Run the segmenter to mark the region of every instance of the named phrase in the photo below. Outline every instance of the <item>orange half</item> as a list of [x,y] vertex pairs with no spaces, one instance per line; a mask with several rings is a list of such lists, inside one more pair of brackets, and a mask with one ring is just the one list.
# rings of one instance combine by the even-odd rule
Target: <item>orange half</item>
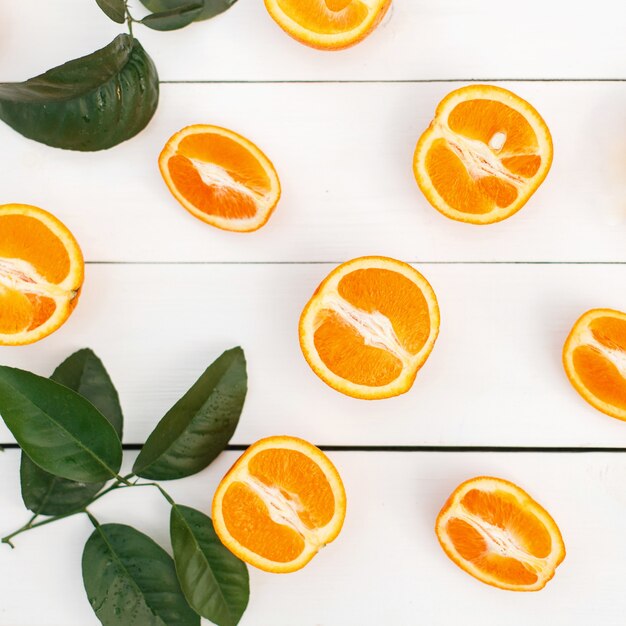
[[275,436],[261,440],[250,446],[221,481],[214,496],[212,514],[215,529],[223,544],[237,556],[256,568],[275,573],[289,573],[302,568],[316,555],[319,550],[338,536],[344,520],[346,509],[346,496],[340,476],[331,462],[322,451],[304,440],[285,436]]
[[489,224],[508,218],[522,208],[546,177],[552,163],[553,147],[549,129],[539,114],[529,103],[506,89],[488,85],[471,85],[453,91],[438,105],[434,119],[417,144],[413,164],[414,174],[419,187],[433,207],[451,219],[474,224]]
[[563,351],[563,362],[566,373],[572,385],[587,402],[597,409],[614,418],[626,420],[626,313],[609,309],[594,309],[585,313],[574,325],[565,343]]
[[402,394],[411,387],[419,370],[432,350],[439,331],[439,310],[435,293],[426,279],[410,265],[390,258],[372,256],[358,258],[343,264],[332,271],[317,289],[303,311],[299,325],[300,344],[305,358],[315,373],[331,387],[349,396],[364,399],[380,399]]
[[482,582],[503,589],[514,591],[539,591],[553,577],[557,566],[562,562],[565,556],[565,548],[559,528],[546,510],[515,484],[502,479],[490,477],[477,477],[462,483],[452,494],[440,512],[436,522],[435,530],[440,543],[447,556],[462,569]]
[[391,4],[391,0],[265,0],[266,9],[277,24],[289,35],[303,44],[319,49],[328,50],[338,50],[352,46],[360,42],[374,30],[385,15]]
[[168,188],[181,205],[197,218],[209,224],[225,230],[241,232],[255,231],[266,223],[277,205],[281,192],[279,179],[272,163],[256,145],[235,132],[215,126],[197,124],[184,128],[169,139],[159,157],[159,168]]
[[33,343],[49,335],[65,322],[75,307],[84,278],[84,264],[81,251],[73,235],[56,217],[37,207],[19,204],[0,205],[0,345],[20,345]]

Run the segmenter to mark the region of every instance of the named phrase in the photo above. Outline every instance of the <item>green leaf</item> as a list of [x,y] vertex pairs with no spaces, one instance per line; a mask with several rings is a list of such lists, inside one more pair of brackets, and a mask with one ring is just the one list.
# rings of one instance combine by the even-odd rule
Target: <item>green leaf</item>
[[165,415],[148,438],[135,462],[132,472],[145,478],[160,480],[178,479],[199,472],[210,464],[225,447],[235,431],[243,406],[247,390],[247,378],[245,357],[242,349],[238,347],[225,352],[208,368],[185,394]]
[[53,147],[85,151],[93,151],[109,148],[135,135],[147,125],[156,110],[159,93],[158,76],[155,66],[138,41],[123,33],[107,46],[87,56],[70,61],[22,83],[0,83],[0,119],[25,136]]
[[97,617],[104,626],[200,626],[200,618],[187,604],[177,579],[173,560],[162,548],[146,535],[127,525],[115,524],[98,525],[85,545],[82,558],[82,571],[84,586],[90,603]]
[[91,349],[85,348],[72,354],[56,368],[50,378],[55,381],[73,390],[91,402],[106,418],[114,427],[120,439],[122,439],[123,429],[123,416],[118,394],[107,371],[102,362]]
[[229,551],[221,542],[214,530],[211,519],[199,511],[185,506],[175,505],[171,508],[170,523],[170,533],[177,573],[184,594],[191,607],[198,613],[219,626],[237,626],[247,606],[249,598],[249,577],[246,565]]
[[39,467],[57,476],[81,482],[98,482],[115,477],[120,468],[122,457],[121,443],[114,428],[100,412],[88,401],[75,392],[60,384],[29,372],[0,365],[0,414],[23,450]]
[[21,453],[20,478],[22,496],[25,506],[34,513],[47,516],[60,515],[79,510],[88,504],[103,486],[105,482],[89,483],[78,482],[57,477],[43,470],[33,463],[26,454]]
[[124,0],[96,0],[97,4],[108,17],[115,22],[121,24],[125,22],[126,16],[126,8]]
[[[45,471],[32,462],[26,454],[22,453],[21,457],[20,476],[22,497],[26,507],[35,513],[41,515],[61,515],[82,508],[89,503],[102,487],[105,482],[91,483],[77,482],[58,477]],[[89,349],[83,349],[73,354],[57,367],[50,378],[75,391],[88,400],[99,410],[114,427],[120,440],[122,436],[123,417],[117,392],[107,372],[99,358]]]
[[[200,21],[212,18],[219,14],[224,12],[234,5],[237,0],[204,0],[202,12],[196,17],[195,21]],[[177,8],[187,3],[189,0],[141,0],[142,4],[150,10],[154,12],[159,12]]]
[[161,31],[168,31],[182,28],[193,22],[203,10],[203,4],[193,3],[195,4],[186,4],[180,7],[165,11],[151,14],[142,19],[141,23],[154,30]]

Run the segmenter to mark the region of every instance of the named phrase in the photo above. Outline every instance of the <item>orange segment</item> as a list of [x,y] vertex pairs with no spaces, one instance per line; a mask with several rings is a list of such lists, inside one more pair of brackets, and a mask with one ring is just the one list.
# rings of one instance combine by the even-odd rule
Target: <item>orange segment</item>
[[391,0],[265,0],[265,5],[271,17],[287,34],[304,44],[318,49],[335,50],[347,48],[361,41],[373,31],[383,18],[391,4]]
[[334,389],[356,398],[375,399],[390,397],[406,392],[412,385],[418,371],[432,350],[439,330],[439,311],[435,294],[426,279],[409,265],[393,259],[382,257],[362,257],[341,265],[331,272],[318,288],[302,313],[299,326],[300,343],[305,358],[316,374]]
[[84,264],[82,254],[74,237],[60,221],[46,211],[29,205],[11,204],[0,206],[0,345],[20,345],[32,343],[50,334],[66,321],[76,304],[84,276]]
[[549,514],[521,488],[505,480],[489,477],[477,477],[461,484],[452,494],[440,512],[436,522],[435,530],[440,543],[447,555],[462,569],[484,583],[504,589],[516,591],[536,591],[542,589],[554,575],[556,568],[565,558],[565,547],[558,527]]
[[413,164],[416,181],[428,200],[438,211],[455,220],[477,224],[493,223],[509,217],[522,208],[546,177],[552,162],[553,148],[550,133],[544,121],[531,105],[515,94],[499,87],[484,85],[471,85],[451,92],[437,107],[434,119],[417,143]]
[[260,440],[251,446],[238,460],[222,480],[214,496],[212,512],[215,529],[221,540],[235,555],[252,565],[269,572],[284,573],[295,571],[307,564],[323,546],[335,539],[339,533],[345,516],[346,506],[345,492],[339,474],[328,458],[319,449],[303,440],[291,437],[276,436]]
[[565,343],[563,351],[563,362],[566,373],[573,386],[584,399],[597,409],[615,418],[626,420],[626,313],[609,309],[593,309],[584,314],[574,325]]
[[193,215],[205,222],[222,229],[241,232],[255,231],[266,223],[280,198],[280,184],[273,165],[260,149],[247,139],[230,130],[208,125],[194,125],[185,128],[169,139],[159,158],[159,168],[168,187],[179,203]]

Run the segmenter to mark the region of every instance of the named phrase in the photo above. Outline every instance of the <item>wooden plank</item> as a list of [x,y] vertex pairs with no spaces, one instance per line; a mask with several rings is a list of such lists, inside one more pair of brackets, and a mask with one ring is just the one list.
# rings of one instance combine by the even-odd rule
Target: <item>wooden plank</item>
[[[164,85],[160,110],[147,130],[130,142],[107,152],[85,154],[55,150],[27,140],[0,124],[0,170],[4,172],[1,202],[18,201],[39,205],[59,215],[75,233],[90,261],[337,261],[364,254],[377,253],[415,261],[626,261],[623,233],[626,222],[626,179],[622,173],[626,88],[626,83],[516,83],[507,85],[537,105],[553,131],[556,152],[553,168],[544,185],[519,214],[501,223],[480,228],[444,218],[429,205],[417,187],[411,171],[412,154],[419,135],[431,119],[437,101],[459,84]],[[263,230],[247,235],[219,231],[192,217],[169,195],[155,162],[166,139],[180,127],[204,121],[239,130],[259,144],[274,161],[283,183],[283,196],[274,216]]]
[[[626,7],[620,0],[598,0],[591,9],[573,5],[565,0],[527,0],[519,10],[505,11],[498,0],[441,0],[429,4],[408,0],[394,2],[391,18],[368,39],[354,48],[336,53],[324,53],[302,46],[284,34],[269,17],[260,0],[240,0],[229,12],[213,21],[170,33],[155,33],[139,25],[134,30],[155,61],[163,79],[172,80],[430,79],[453,78],[612,78],[624,76]],[[22,0],[2,7],[3,36],[0,75],[3,80],[19,80],[103,46],[125,28],[108,21],[94,2]],[[137,2],[132,5],[133,14],[143,15],[142,6]]]
[[[293,434],[325,444],[350,445],[625,446],[625,425],[590,408],[569,385],[561,366],[561,347],[572,324],[587,309],[600,306],[626,310],[626,292],[615,287],[626,282],[626,265],[433,265],[417,266],[431,282],[439,298],[442,320],[440,338],[410,392],[395,399],[373,402],[355,400],[330,389],[313,374],[301,355],[297,335],[298,318],[305,303],[332,265],[88,265],[87,280],[79,307],[65,326],[49,338],[33,346],[0,348],[0,362],[47,374],[72,351],[88,345],[101,356],[119,390],[127,419],[126,442],[142,442],[157,421],[222,350],[242,344],[248,358],[250,381],[248,400],[233,443],[247,443],[271,434]],[[6,430],[1,430],[0,442],[11,440]]]
[[[348,496],[348,514],[341,535],[300,572],[284,576],[270,575],[251,568],[251,599],[240,626],[283,626],[417,624],[439,626],[466,622],[482,606],[480,622],[486,626],[522,626],[538,622],[555,626],[622,625],[626,602],[623,592],[625,537],[622,521],[626,515],[623,482],[626,454],[511,454],[373,453],[343,452],[329,454],[343,477]],[[464,479],[483,474],[499,476],[517,482],[550,511],[561,529],[568,555],[551,582],[538,594],[515,594],[482,585],[457,568],[442,552],[432,530],[436,514],[454,488]],[[92,530],[89,522],[81,515],[15,538],[16,550],[1,547],[0,578],[3,582],[0,622],[14,626],[87,626],[97,623],[83,591],[80,570],[81,548]],[[135,492],[121,491],[104,498],[91,508],[101,522],[128,523],[147,533],[169,550],[167,503],[150,489]],[[239,453],[227,452],[199,476],[164,484],[178,502],[209,512],[215,486]],[[0,454],[2,518],[2,535],[21,525],[28,517],[20,501],[17,451]]]

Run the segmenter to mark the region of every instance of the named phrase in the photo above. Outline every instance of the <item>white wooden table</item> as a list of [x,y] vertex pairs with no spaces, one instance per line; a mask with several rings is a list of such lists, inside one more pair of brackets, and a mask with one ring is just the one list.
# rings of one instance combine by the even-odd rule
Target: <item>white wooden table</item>
[[[372,36],[354,49],[334,54],[313,51],[291,40],[269,19],[260,0],[241,0],[226,15],[175,33],[155,33],[138,27],[138,37],[155,60],[163,81],[160,107],[148,129],[129,142],[104,153],[81,154],[51,149],[27,140],[0,124],[0,202],[30,202],[56,214],[75,232],[87,259],[87,277],[81,303],[67,324],[50,338],[27,348],[0,348],[0,362],[47,374],[73,350],[89,345],[102,358],[120,392],[125,415],[128,464],[158,419],[222,350],[240,343],[248,358],[251,390],[231,449],[200,475],[170,484],[177,500],[208,512],[214,487],[244,446],[267,434],[294,434],[326,447],[345,480],[349,503],[346,525],[338,540],[301,572],[282,577],[251,570],[251,599],[243,626],[355,626],[479,624],[487,626],[622,624],[626,603],[622,582],[626,574],[626,425],[592,410],[571,389],[560,366],[561,345],[575,318],[590,307],[626,308],[626,5],[620,0],[598,0],[594,3],[534,0],[515,6],[496,0],[395,0],[392,17]],[[303,362],[297,342],[297,318],[313,289],[335,264],[361,254],[384,254],[415,263],[436,288],[442,312],[441,337],[411,391],[403,397],[371,404],[347,398],[325,387]],[[410,170],[413,147],[443,94],[471,79],[502,83],[536,105],[553,132],[556,153],[550,176],[525,209],[509,220],[482,229],[452,222],[432,209],[417,189]],[[440,550],[432,529],[437,511],[458,482],[478,474],[494,474],[520,484],[549,509],[562,529],[569,554],[552,582],[539,594],[513,594],[483,586],[457,569]],[[172,133],[189,123],[212,123],[232,128],[256,141],[275,163],[283,185],[283,198],[267,227],[252,235],[224,233],[200,223],[180,208],[165,189],[155,164],[159,150]],[[81,588],[80,555],[90,524],[79,516],[17,538],[17,550],[0,549],[0,626],[86,626],[97,623]],[[19,80],[106,44],[120,30],[89,0],[24,0],[0,5],[0,80]],[[99,519],[135,524],[167,548],[166,510],[156,496],[121,492],[93,505]],[[5,534],[27,519],[19,494],[19,452],[3,426],[0,441],[9,445],[0,458],[0,533]]]

